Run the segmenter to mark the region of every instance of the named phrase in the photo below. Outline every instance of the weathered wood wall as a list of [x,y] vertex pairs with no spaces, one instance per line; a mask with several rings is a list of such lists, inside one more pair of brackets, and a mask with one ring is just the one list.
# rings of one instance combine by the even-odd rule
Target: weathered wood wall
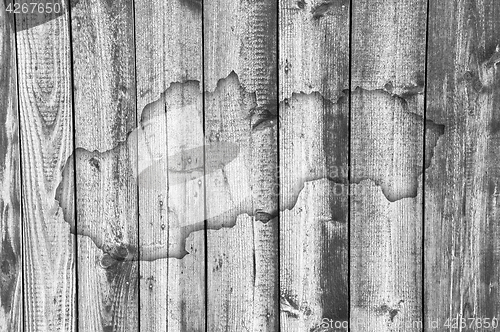
[[[48,14],[43,0],[43,12],[21,12],[27,0],[7,0],[0,3],[0,331],[347,331],[444,331],[455,330],[494,331],[483,324],[500,316],[499,198],[499,118],[500,4],[495,0],[221,0],[213,1],[191,0],[56,0],[62,11]],[[21,13],[9,13],[17,4]]]
[[130,248],[122,244],[138,246],[137,227],[137,188],[135,180],[129,176],[132,172],[130,161],[137,152],[127,144],[119,144],[126,141],[128,133],[136,127],[136,108],[133,5],[128,1],[116,1],[112,3],[98,0],[83,0],[71,5],[71,24],[73,61],[72,66],[74,85],[75,149],[73,155],[74,165],[75,193],[74,234],[79,234],[76,252],[78,311],[79,319],[78,330],[89,331],[133,331],[138,329],[139,319],[138,286],[138,261],[118,261]]
[[[275,331],[279,329],[279,272],[278,256],[279,252],[278,203],[277,187],[278,183],[277,144],[277,82],[276,33],[277,3],[271,0],[244,1],[246,0],[204,2],[204,70],[205,110],[206,184],[207,241],[207,331]],[[238,156],[225,167],[214,170],[209,166],[221,164],[220,154],[210,154],[211,146],[219,146],[224,155],[234,148]]]

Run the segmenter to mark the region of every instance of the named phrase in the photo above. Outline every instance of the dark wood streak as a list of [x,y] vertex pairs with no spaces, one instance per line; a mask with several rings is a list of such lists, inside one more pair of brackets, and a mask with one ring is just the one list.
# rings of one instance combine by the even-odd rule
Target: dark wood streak
[[[71,28],[72,36],[75,124],[75,148],[63,172],[62,185],[57,189],[63,198],[58,200],[63,209],[66,220],[75,234],[89,234],[94,236],[78,236],[78,310],[80,314],[79,331],[139,331],[139,263],[135,261],[123,261],[127,255],[138,255],[138,215],[137,186],[131,175],[136,168],[128,164],[136,158],[137,149],[120,146],[111,151],[103,159],[96,153],[78,153],[87,150],[105,151],[113,148],[126,139],[127,134],[137,126],[135,73],[134,28],[133,1],[127,0],[71,0]],[[111,261],[105,254],[109,252],[113,255]],[[129,246],[120,246],[125,241]]]
[[[321,222],[322,239],[320,257],[320,286],[323,291],[320,296],[323,307],[323,317],[332,321],[347,322],[349,317],[348,269],[347,226],[349,221],[348,204],[348,190],[337,191],[337,186],[333,185],[330,191],[324,194],[329,196],[330,211],[332,218],[331,222]],[[325,165],[330,166],[347,166],[349,151],[349,119],[348,102],[349,96],[339,98],[337,107],[333,107],[325,101],[323,109],[323,148],[325,156]],[[335,180],[344,185],[349,183],[348,177],[339,172]]]
[[[218,178],[206,179],[207,218],[214,216],[207,225],[236,226],[226,230],[207,233],[207,300],[209,304],[207,312],[207,327],[208,331],[240,330],[253,329],[261,331],[275,331],[279,330],[278,265],[278,250],[279,224],[274,218],[279,214],[278,197],[277,130],[277,33],[277,2],[272,0],[223,0],[204,2],[204,86],[206,91],[204,115],[206,142],[234,142],[240,145],[240,167],[224,168]],[[239,254],[249,263],[241,267]],[[224,264],[222,269],[215,269],[220,259]],[[237,294],[253,294],[253,297],[230,295]],[[232,251],[224,256],[223,248]],[[207,163],[215,157],[207,155]],[[251,238],[242,238],[242,233]],[[225,211],[220,214],[214,211]]]
[[280,39],[280,127],[280,197],[281,289],[281,331],[326,331],[331,329],[320,327],[324,319],[332,322],[347,322],[349,314],[348,212],[348,201],[349,105],[348,101],[349,63],[349,1],[305,1],[281,0],[279,29]]

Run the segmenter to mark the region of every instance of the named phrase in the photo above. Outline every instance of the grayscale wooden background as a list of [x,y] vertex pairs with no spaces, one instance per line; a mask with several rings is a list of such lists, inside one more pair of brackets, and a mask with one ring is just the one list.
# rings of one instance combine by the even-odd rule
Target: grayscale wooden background
[[[349,321],[351,331],[493,331],[476,323],[500,318],[500,70],[500,0],[197,0],[53,0],[61,6],[61,13],[8,13],[6,9],[30,0],[3,0],[0,9],[0,332],[32,331],[147,332],[345,331]],[[468,319],[466,328],[448,325],[450,319]],[[161,162],[141,166],[152,155]]]

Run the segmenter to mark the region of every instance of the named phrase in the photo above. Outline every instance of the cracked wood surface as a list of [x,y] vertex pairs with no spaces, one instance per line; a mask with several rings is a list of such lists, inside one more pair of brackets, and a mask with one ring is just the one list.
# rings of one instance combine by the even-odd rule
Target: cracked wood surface
[[[66,13],[54,19],[47,19],[46,14],[37,16],[37,20],[46,21],[27,30],[30,21],[16,20],[16,32],[21,154],[22,190],[23,255],[24,291],[23,305],[25,314],[23,325],[25,331],[74,331],[76,327],[76,314],[75,260],[74,253],[75,241],[55,199],[56,190],[61,179],[60,171],[73,149],[73,120],[70,49],[69,18]],[[67,4],[63,4],[64,11]]]
[[[279,331],[279,308],[278,221],[272,219],[278,215],[277,115],[277,86],[276,31],[277,3],[271,0],[244,1],[221,0],[204,2],[204,32],[205,88],[208,92],[205,96],[205,145],[221,142],[237,144],[239,154],[232,163],[206,177],[206,207],[208,223],[229,227],[234,225],[239,214],[248,213],[250,217],[241,218],[236,228],[207,233],[207,331]],[[206,154],[206,164],[217,159],[216,155]],[[242,232],[247,238],[241,240]]]
[[[162,247],[166,247],[172,257],[186,255],[183,259],[171,258],[152,261],[140,260],[141,331],[203,331],[205,324],[205,239],[203,231],[195,233],[186,244],[185,226],[191,223],[202,223],[205,219],[205,202],[203,176],[204,168],[177,175],[170,169],[176,169],[177,161],[173,156],[182,152],[186,148],[204,148],[202,88],[198,82],[202,82],[202,15],[200,7],[182,0],[164,1],[142,1],[135,1],[138,111],[139,127],[144,130],[137,130],[140,163],[146,145],[152,159],[163,161],[158,172],[153,166],[138,172],[139,204],[139,248],[153,247],[152,255],[159,255]],[[181,163],[205,164],[202,154],[197,162],[196,157],[185,158]]]
[[[500,309],[499,292],[499,241],[500,229],[498,224],[499,151],[499,122],[500,116],[498,111],[500,74],[495,63],[498,58],[498,46],[500,42],[500,2],[491,0],[471,1],[467,0],[449,1],[431,2],[429,29],[428,79],[427,98],[427,118],[445,125],[444,136],[436,148],[433,164],[426,174],[425,201],[425,315],[442,322],[449,318],[463,317],[467,319],[477,317],[490,318],[497,317]],[[469,331],[485,331],[480,327],[474,325]]]
[[349,106],[347,90],[349,86],[349,1],[330,2],[327,9],[320,1],[303,1],[281,0],[279,25],[280,47],[279,59],[280,97],[280,210],[280,249],[281,256],[280,273],[281,331],[316,331],[325,318],[328,322],[347,322],[349,318],[348,253],[348,188]]

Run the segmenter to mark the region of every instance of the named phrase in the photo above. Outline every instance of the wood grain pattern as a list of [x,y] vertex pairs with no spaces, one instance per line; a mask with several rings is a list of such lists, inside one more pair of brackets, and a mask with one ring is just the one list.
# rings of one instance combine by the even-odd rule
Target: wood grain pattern
[[[232,145],[238,154],[230,164],[223,165],[206,177],[206,195],[207,227],[214,230],[223,227],[235,227],[223,232],[223,236],[210,231],[207,235],[207,304],[208,308],[207,325],[209,331],[225,331],[227,322],[234,331],[274,331],[278,329],[278,266],[277,262],[278,244],[278,222],[270,222],[278,213],[277,128],[277,104],[276,17],[277,3],[269,0],[254,1],[221,1],[204,3],[204,56],[205,62],[204,83],[207,91],[205,99],[205,138],[207,146],[223,144],[222,154],[206,154],[206,165],[217,163],[220,158],[231,154]],[[254,235],[252,244],[238,239],[241,232]],[[250,215],[240,225],[234,226],[240,214]],[[223,247],[240,254],[221,255]],[[254,284],[248,279],[248,275],[255,275]],[[230,294],[247,294],[237,298]],[[251,257],[247,252],[255,252]],[[254,294],[250,300],[249,294]]]
[[[428,84],[427,95],[427,118],[445,126],[444,136],[439,142],[433,160],[425,160],[432,165],[426,174],[425,201],[425,237],[426,241],[425,272],[425,315],[442,325],[450,318],[498,318],[499,308],[499,259],[498,196],[499,176],[498,159],[499,137],[498,90],[500,79],[497,65],[498,53],[496,49],[500,42],[500,2],[487,0],[475,1],[453,1],[431,2],[429,26]],[[480,325],[473,324],[469,331],[485,331]]]
[[[152,162],[150,167],[139,175],[139,203],[141,227],[141,248],[153,248],[150,254],[164,259],[149,262],[141,261],[141,331],[203,331],[205,327],[205,252],[204,231],[205,209],[203,167],[187,172],[190,163],[204,165],[203,155],[191,156],[192,151],[203,151],[204,140],[203,129],[203,102],[201,89],[202,73],[202,32],[201,5],[187,1],[176,0],[172,1],[136,1],[136,28],[138,103],[142,131],[150,156],[139,162]],[[186,240],[191,230],[196,230],[196,224],[201,231]],[[176,156],[182,156],[180,170]],[[165,249],[169,252],[166,256],[161,254]]]
[[138,143],[127,139],[127,134],[136,127],[134,36],[133,8],[131,1],[116,1],[86,0],[80,2],[72,8],[72,44],[74,61],[75,135],[74,171],[76,176],[76,212],[75,232],[78,236],[78,275],[79,331],[139,331],[139,325],[139,273],[138,261],[122,261],[128,256],[137,256],[138,240],[137,187],[134,170]]
[[347,186],[324,178],[319,180],[308,181],[301,192],[294,207],[281,213],[281,238],[280,242],[281,264],[281,331],[347,331],[349,305],[348,300],[348,284],[347,270],[348,265],[347,238],[347,215],[346,210]]
[[16,20],[16,33],[18,56],[18,76],[21,150],[22,192],[23,237],[24,257],[23,263],[24,285],[25,331],[74,331],[76,326],[74,239],[55,198],[56,189],[61,179],[60,171],[72,152],[73,143],[70,46],[69,25],[66,3],[62,3],[62,10],[66,13],[48,21],[44,14],[35,18],[48,22],[26,29],[32,22],[24,20]]
[[16,49],[14,29],[14,17],[6,12],[4,1],[0,6],[0,111],[0,170],[0,231],[0,332],[22,331],[24,318],[23,314],[22,275],[22,238],[20,201],[21,197],[20,184],[20,165],[18,115],[17,84],[16,55]]
[[351,326],[354,331],[368,330],[375,331],[421,331],[418,323],[422,321],[422,191],[420,176],[423,168],[423,93],[425,64],[425,50],[426,0],[407,0],[403,1],[383,0],[374,1],[354,0],[353,5],[352,28],[352,75],[351,86],[356,89],[351,92],[351,183],[351,255],[350,259],[351,275]]
[[280,119],[280,203],[281,215],[280,246],[281,264],[280,268],[281,316],[281,331],[328,330],[338,324],[345,329],[349,317],[348,276],[348,187],[349,105],[348,101],[349,71],[349,1],[327,2],[281,0],[280,5]]
[[[144,107],[160,97],[166,86],[165,77],[165,65],[164,56],[166,47],[163,35],[166,22],[166,1],[135,1],[136,62],[137,102],[139,122]],[[169,275],[168,260],[159,260],[152,262],[140,262],[141,277],[140,282],[140,313],[139,318],[142,331],[168,331],[169,322],[167,318],[168,306],[168,279]],[[169,231],[169,220],[163,206],[168,206],[167,183],[166,178],[160,177],[160,179],[153,178],[146,182],[138,181],[140,231],[139,236],[139,246],[153,244],[168,245]],[[164,155],[168,153],[166,137],[166,122],[162,120],[162,123],[156,126],[156,136],[159,143],[163,143]],[[159,115],[165,112],[164,100],[160,100],[157,106]],[[163,184],[156,187],[152,182],[157,181]]]

